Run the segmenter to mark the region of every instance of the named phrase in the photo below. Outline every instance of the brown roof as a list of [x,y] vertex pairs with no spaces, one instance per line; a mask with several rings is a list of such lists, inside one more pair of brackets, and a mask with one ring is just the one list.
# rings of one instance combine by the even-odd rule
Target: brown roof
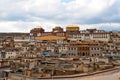
[[88,42],[70,42],[70,44],[79,44],[83,45],[94,44],[98,44],[100,42],[94,42],[90,41]]
[[54,40],[65,39],[65,37],[52,36],[44,36],[40,37],[36,37],[35,39],[38,40]]

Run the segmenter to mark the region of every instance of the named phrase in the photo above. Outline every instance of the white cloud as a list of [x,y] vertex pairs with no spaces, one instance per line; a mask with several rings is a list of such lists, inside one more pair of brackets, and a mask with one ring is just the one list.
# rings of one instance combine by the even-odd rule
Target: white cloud
[[[118,28],[120,29],[120,23],[99,23],[99,24],[83,24],[83,25],[79,25],[82,30],[87,29],[87,28],[97,28],[97,29],[105,29],[106,31],[107,29],[112,30],[112,29],[115,30],[115,29],[117,30]],[[107,29],[103,28],[106,27]],[[117,29],[116,29],[117,28]]]
[[4,13],[5,16],[5,13],[7,14],[11,14],[12,16],[12,12],[14,15],[14,13],[18,14],[19,12],[22,16],[22,12],[24,14],[26,13],[25,17],[27,15],[38,16],[43,17],[58,16],[62,15],[63,18],[71,18],[72,15],[74,19],[75,18],[82,18],[80,17],[84,18],[93,17],[98,14],[105,10],[113,4],[114,4],[116,0],[72,0],[71,2],[65,3],[64,3],[59,0],[11,0],[13,1],[9,0],[3,0],[0,2],[2,6],[5,6],[1,8],[0,9],[1,10],[3,11],[1,12],[6,12]]
[[6,21],[4,22],[0,22],[0,26],[1,32],[28,32],[33,28],[34,28],[39,25],[39,26],[43,27],[46,31],[51,31],[53,27],[57,26],[59,24],[56,24],[52,22],[46,22],[48,21],[44,22],[36,22],[38,21],[34,22],[30,22],[16,21]]
[[[96,18],[97,18],[97,20],[101,19],[109,22],[112,22],[112,20],[116,20],[117,19],[119,15],[110,15],[113,17],[108,17],[107,15],[107,18],[103,17],[101,17],[102,13],[103,13],[109,9],[111,7],[116,4],[118,0],[72,0],[68,2],[64,2],[60,0],[1,0],[0,3],[1,7],[0,8],[0,25],[1,31],[20,31],[24,31],[28,32],[29,30],[30,29],[36,25],[38,25],[38,24],[42,26],[49,31],[50,31],[48,27],[50,26],[51,27],[50,29],[55,26],[58,25],[64,26],[70,24],[87,24],[90,22],[94,22],[91,24],[95,24],[95,22],[94,21],[90,21],[92,20]],[[120,6],[117,6],[117,8],[120,7]],[[102,22],[96,21],[100,23]],[[88,25],[89,27],[91,26],[89,25]],[[88,26],[84,27],[87,28],[87,27]],[[114,14],[114,11],[113,12]],[[28,27],[29,26],[31,27]]]
[[[68,13],[72,13],[79,14],[79,16],[77,15],[78,18],[80,15],[80,17],[95,16],[94,14],[96,14],[102,12],[104,10],[105,10],[113,4],[114,4],[116,0],[75,0],[69,3],[66,3],[65,6],[66,10]],[[73,15],[75,14],[70,14]]]
[[[70,24],[58,24],[51,22],[46,22],[48,21],[44,22],[24,22],[18,21],[20,22],[14,21],[8,21],[6,22],[0,22],[1,33],[2,32],[28,32],[33,28],[34,28],[39,25],[40,26],[46,30],[44,31],[52,31],[52,27],[53,28],[56,26],[62,26],[60,27],[64,28],[65,31],[66,26]],[[78,25],[80,28],[80,30],[84,30],[88,28],[90,29],[91,28],[103,29],[107,30],[107,29],[112,30],[113,30],[117,29],[115,28],[120,29],[120,23],[104,23],[100,24],[87,24],[79,25],[78,23]],[[106,27],[106,29],[105,28],[103,27]]]
[[45,1],[41,0],[29,0],[28,2],[27,0],[23,8],[29,12],[30,13],[31,13],[42,16],[48,16],[55,15],[59,10],[60,0],[43,0]]

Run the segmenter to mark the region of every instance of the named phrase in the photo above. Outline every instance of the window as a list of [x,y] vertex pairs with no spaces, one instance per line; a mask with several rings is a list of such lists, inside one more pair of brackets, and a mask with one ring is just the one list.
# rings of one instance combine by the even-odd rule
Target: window
[[93,49],[96,50],[96,48]]

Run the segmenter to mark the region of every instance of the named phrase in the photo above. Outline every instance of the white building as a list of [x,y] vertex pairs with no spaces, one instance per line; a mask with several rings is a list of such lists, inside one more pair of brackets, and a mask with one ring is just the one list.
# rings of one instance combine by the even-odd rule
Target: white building
[[4,50],[6,51],[1,51],[0,54],[0,58],[5,59],[13,59],[18,57],[19,53],[15,50]]
[[103,30],[89,29],[84,30],[80,31],[80,34],[76,35],[73,35],[73,38],[75,38],[79,40],[81,40],[79,39],[87,41],[91,40],[100,41],[104,41],[108,42],[110,39],[110,33],[108,32],[106,32]]

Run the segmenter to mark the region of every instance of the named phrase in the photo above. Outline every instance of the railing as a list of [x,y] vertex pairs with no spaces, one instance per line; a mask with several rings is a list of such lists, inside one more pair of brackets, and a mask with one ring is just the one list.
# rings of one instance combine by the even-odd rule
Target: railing
[[0,80],[7,80],[7,78],[0,78]]
[[99,71],[94,72],[90,73],[77,74],[73,75],[69,75],[59,76],[45,77],[36,78],[32,77],[27,77],[23,75],[20,74],[10,73],[9,78],[10,76],[13,80],[15,77],[15,80],[39,80],[43,79],[41,80],[46,79],[53,79],[51,78],[57,79],[70,78],[83,77],[90,76],[98,74],[100,74],[113,71],[120,69],[119,67],[115,67],[117,68],[110,69]]

